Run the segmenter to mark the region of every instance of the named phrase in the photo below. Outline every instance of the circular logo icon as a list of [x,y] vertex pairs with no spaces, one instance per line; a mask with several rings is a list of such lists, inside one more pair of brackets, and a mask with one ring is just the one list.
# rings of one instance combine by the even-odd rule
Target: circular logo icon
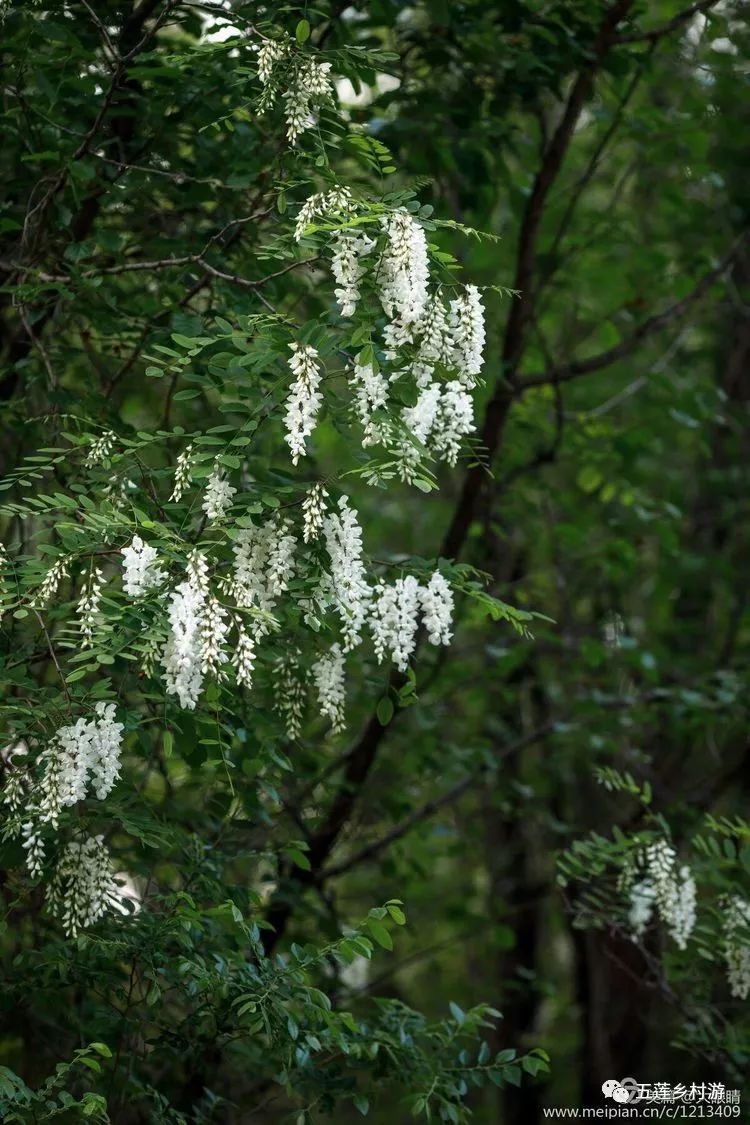
[[601,1088],[603,1093],[607,1098],[612,1097],[614,1091],[619,1085],[619,1081],[612,1079],[604,1082]]
[[627,1077],[620,1080],[618,1087],[612,1094],[613,1099],[621,1104],[632,1104],[640,1100],[639,1093],[639,1084],[637,1080],[631,1077]]

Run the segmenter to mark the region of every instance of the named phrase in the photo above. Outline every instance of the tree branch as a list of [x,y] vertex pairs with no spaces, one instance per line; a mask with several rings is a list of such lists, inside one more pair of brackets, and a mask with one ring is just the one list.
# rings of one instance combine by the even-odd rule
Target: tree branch
[[[536,257],[537,238],[547,196],[556,179],[585,101],[591,94],[595,74],[613,41],[616,28],[632,5],[633,0],[616,0],[605,15],[593,45],[589,60],[573,84],[562,118],[545,151],[521,224],[513,290],[530,291]],[[313,837],[308,855],[311,871],[294,871],[297,886],[310,886],[319,877],[341,831],[350,816],[374,762],[386,730],[373,713],[349,759],[342,783],[322,824]],[[491,461],[497,451],[507,415],[514,398],[514,377],[524,349],[526,323],[532,309],[524,309],[522,300],[512,304],[506,327],[502,357],[502,376],[487,408],[481,438]],[[485,478],[484,466],[476,465],[468,470],[454,516],[444,540],[442,555],[456,558],[465,543]],[[277,896],[271,904],[267,918],[274,930],[263,930],[264,947],[269,954],[283,934],[293,911],[293,901]],[[401,678],[397,670],[392,670],[389,685],[398,690]],[[281,873],[288,878],[290,869]]]
[[[489,769],[485,765],[480,771],[464,778],[443,794],[425,802],[378,840],[362,848],[347,859],[323,870],[320,879],[325,880],[339,876],[362,863],[374,858],[406,835],[418,824],[441,809],[457,801],[465,792],[484,778]],[[497,756],[496,761],[500,762],[530,745],[542,740],[553,730],[554,724],[548,723],[539,729],[507,746]]]
[[733,245],[717,266],[706,273],[686,296],[661,312],[645,320],[632,334],[615,346],[589,358],[564,364],[540,373],[529,375],[520,381],[517,388],[520,395],[530,388],[568,381],[608,366],[631,353],[643,340],[659,331],[673,321],[685,315],[689,310],[729,268],[747,236],[743,235]]
[[617,36],[615,42],[621,44],[643,42],[655,42],[660,39],[678,29],[696,15],[704,13],[717,6],[720,0],[699,0],[688,8],[680,12],[669,21],[649,31],[637,32]]

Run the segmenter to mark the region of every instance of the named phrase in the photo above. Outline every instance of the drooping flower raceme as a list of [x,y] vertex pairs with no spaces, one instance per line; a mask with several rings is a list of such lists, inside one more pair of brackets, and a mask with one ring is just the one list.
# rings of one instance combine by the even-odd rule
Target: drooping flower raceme
[[248,688],[252,687],[252,682],[255,659],[255,643],[252,637],[240,622],[236,622],[237,638],[237,644],[231,659],[236,674],[237,684]]
[[740,896],[734,895],[727,902],[724,927],[725,953],[727,968],[727,976],[732,996],[745,1000],[750,994],[750,902]]
[[112,431],[106,431],[94,440],[91,444],[85,460],[85,467],[90,468],[96,466],[108,458],[114,448],[118,436]]
[[442,390],[439,407],[432,434],[431,449],[435,456],[453,466],[457,460],[463,438],[474,431],[473,402],[471,396],[459,380],[454,380],[447,383]]
[[108,911],[121,908],[120,889],[114,878],[109,854],[102,835],[89,837],[82,842],[75,840],[68,843],[58,864],[47,894],[47,904],[51,912],[62,920],[64,930],[69,937],[75,937],[80,930],[92,925]]
[[77,606],[78,615],[83,647],[91,645],[96,627],[100,620],[100,604],[102,595],[104,580],[103,572],[97,567],[84,585]]
[[634,938],[641,939],[653,915],[655,894],[653,885],[647,878],[633,884],[630,891],[630,903],[628,915],[628,919]]
[[352,385],[355,391],[355,408],[364,431],[362,444],[367,447],[383,440],[383,428],[373,417],[376,411],[386,407],[388,395],[388,382],[382,372],[371,364],[360,365],[355,363],[352,376]]
[[133,598],[141,597],[149,590],[162,584],[167,578],[166,572],[157,565],[158,553],[156,549],[143,541],[140,537],[135,535],[129,547],[123,548],[123,587],[127,595]]
[[318,539],[321,532],[326,511],[326,502],[328,498],[328,494],[322,483],[317,482],[308,490],[302,505],[304,523],[303,528],[303,538],[305,543]]
[[169,500],[173,502],[178,502],[190,484],[192,471],[193,446],[191,442],[182,453],[178,455],[175,470],[173,490]]
[[304,202],[297,216],[294,234],[295,241],[299,242],[308,226],[313,222],[315,218],[337,213],[347,214],[353,207],[351,192],[347,187],[341,187],[337,186],[326,192],[319,192],[312,195]]
[[233,498],[237,491],[227,480],[221,466],[217,461],[214,465],[208,480],[202,507],[209,520],[213,522],[223,518],[231,506]]
[[429,268],[426,237],[422,227],[405,208],[400,208],[382,220],[388,242],[379,267],[380,297],[387,316],[394,322],[386,332],[386,343],[390,349],[396,349],[403,343],[412,339],[414,328],[422,318],[428,298]]
[[289,346],[293,354],[289,364],[295,378],[289,393],[285,418],[287,433],[285,440],[291,449],[293,464],[297,464],[299,457],[306,455],[305,438],[312,434],[322,399],[319,389],[322,378],[316,349],[310,346],[293,343]]
[[320,63],[313,59],[305,59],[298,67],[291,86],[283,95],[287,128],[287,138],[293,146],[300,135],[315,125],[315,119],[312,113],[312,106],[331,100],[333,89],[329,75],[331,63]]
[[33,607],[37,609],[45,608],[49,602],[55,595],[63,578],[68,577],[68,560],[64,557],[57,560],[48,570],[32,602]]
[[416,358],[412,365],[412,370],[417,386],[423,388],[427,386],[438,363],[447,367],[451,365],[455,354],[455,342],[449,320],[448,311],[437,293],[428,298],[423,318],[419,325],[420,341]]
[[347,496],[342,496],[338,503],[338,511],[330,512],[324,520],[323,531],[331,566],[323,584],[325,592],[329,594],[341,618],[343,638],[343,651],[348,652],[360,642],[371,594],[362,557],[362,532],[355,511],[349,507]]
[[286,652],[275,660],[274,701],[274,709],[283,716],[287,737],[293,741],[300,737],[306,696],[306,684],[301,665],[301,652],[297,649]]
[[361,284],[366,271],[362,260],[370,254],[376,242],[363,233],[356,234],[352,231],[346,230],[337,233],[333,243],[332,272],[336,283],[335,294],[342,316],[349,317],[354,315],[361,296]]
[[210,673],[216,675],[220,675],[221,665],[228,659],[225,650],[225,640],[229,630],[228,613],[213,594],[207,594],[205,601],[201,624],[201,670],[203,674]]
[[666,840],[658,840],[648,846],[637,858],[637,864],[645,873],[645,877],[631,886],[629,918],[635,937],[641,936],[651,916],[651,909],[655,909],[680,949],[685,949],[696,921],[696,887],[690,868],[684,864],[678,868],[676,853]]
[[415,577],[407,576],[398,579],[392,584],[379,583],[375,590],[370,617],[370,622],[376,656],[379,662],[388,654],[399,669],[405,672],[415,647],[420,599],[419,583]]
[[318,697],[321,714],[330,719],[334,733],[343,730],[345,723],[345,668],[344,657],[340,645],[336,643],[312,665],[312,675]]
[[271,612],[275,606],[279,595],[286,590],[295,570],[295,556],[296,544],[289,521],[277,516],[260,527],[254,525],[241,530],[234,544],[234,576],[232,588],[238,605],[246,609],[253,606]]
[[196,552],[191,558],[186,577],[175,589],[170,598],[168,613],[170,633],[162,658],[165,674],[167,692],[178,696],[181,707],[194,710],[203,685],[204,618],[207,588],[205,559]]
[[428,584],[420,589],[419,596],[423,614],[423,622],[430,642],[434,645],[450,645],[454,606],[454,598],[450,584],[437,569],[433,574]]
[[260,80],[263,85],[267,85],[271,78],[275,64],[287,54],[287,45],[283,42],[278,40],[266,39],[258,52],[258,75]]
[[454,344],[454,353],[453,360],[459,374],[460,381],[469,387],[474,386],[483,366],[483,352],[485,341],[484,309],[478,288],[473,285],[467,285],[463,293],[451,302],[450,322]]
[[115,704],[101,701],[95,705],[95,717],[89,721],[81,717],[73,724],[60,728],[41,757],[45,767],[40,786],[40,793],[36,808],[39,820],[57,826],[60,809],[72,805],[86,797],[89,784],[100,801],[110,793],[119,774],[123,724],[115,722]]

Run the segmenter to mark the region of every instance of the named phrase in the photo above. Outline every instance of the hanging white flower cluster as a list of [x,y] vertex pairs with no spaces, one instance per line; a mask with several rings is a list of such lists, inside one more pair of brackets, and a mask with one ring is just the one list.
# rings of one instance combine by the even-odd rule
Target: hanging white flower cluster
[[362,260],[368,256],[376,245],[376,241],[364,233],[351,230],[344,230],[336,233],[333,244],[333,253],[331,267],[336,286],[334,292],[342,316],[348,318],[355,314],[361,295],[361,284],[366,272],[366,267]]
[[203,686],[203,648],[204,616],[206,596],[206,563],[203,556],[194,551],[189,562],[185,579],[176,587],[170,598],[168,612],[170,634],[162,657],[168,694],[177,694],[182,708],[194,709]]
[[683,865],[678,868],[676,853],[666,840],[659,840],[646,847],[636,860],[636,867],[645,872],[644,877],[631,885],[629,919],[635,937],[640,937],[651,919],[654,909],[680,949],[685,949],[696,920],[696,885],[688,866]]
[[123,587],[125,592],[129,597],[136,598],[141,597],[151,589],[160,586],[167,578],[166,572],[157,565],[158,553],[156,549],[143,541],[140,536],[136,535],[129,546],[122,549],[123,561]]
[[459,380],[469,386],[473,386],[482,369],[484,358],[485,332],[484,311],[479,291],[476,286],[470,284],[465,287],[464,293],[451,301],[450,324],[454,347],[454,364],[459,373]]
[[82,646],[86,647],[92,644],[95,630],[100,620],[100,604],[102,595],[104,580],[103,572],[97,567],[84,585],[77,606],[77,611],[79,618],[79,625],[82,637]]
[[287,431],[285,439],[291,450],[293,464],[297,464],[300,456],[306,455],[305,438],[312,434],[315,424],[318,411],[322,402],[322,396],[319,389],[322,377],[318,361],[318,353],[312,346],[293,343],[289,345],[293,355],[288,363],[296,379],[290,389],[285,416],[285,424]]
[[36,609],[44,609],[57,592],[62,579],[68,576],[69,572],[67,559],[63,557],[56,561],[47,572],[31,604]]
[[81,930],[94,924],[106,913],[114,909],[122,910],[120,889],[114,878],[110,856],[103,837],[89,837],[82,842],[72,841],[68,844],[57,866],[47,892],[47,904],[51,912],[62,920],[64,931],[70,937],[75,937]]
[[306,697],[306,684],[301,665],[301,653],[299,649],[295,649],[277,658],[274,669],[274,709],[283,716],[287,737],[293,741],[300,737]]
[[7,550],[3,544],[0,544],[0,621],[5,611],[8,598],[8,589],[6,583],[6,571],[9,567],[10,561]]
[[258,75],[262,88],[257,107],[258,115],[263,115],[274,102],[279,90],[282,77],[281,71],[285,68],[277,67],[278,63],[289,55],[290,47],[288,36],[278,40],[266,39],[258,51],[257,63]]
[[267,39],[260,48],[258,52],[258,75],[261,83],[265,86],[269,83],[276,63],[287,54],[288,48],[285,42],[278,40]]
[[[260,527],[255,525],[241,529],[234,545],[234,576],[230,589],[239,607],[248,608],[255,606],[269,613],[273,610],[280,595],[286,590],[295,570],[295,555],[296,543],[290,522],[277,515]],[[260,620],[256,626],[259,633],[267,632],[267,627]]]
[[201,652],[201,674],[213,674],[221,679],[221,665],[228,659],[225,650],[225,641],[230,628],[227,621],[228,613],[213,594],[208,593],[205,598],[204,610],[202,615],[200,636]]
[[333,732],[337,733],[344,729],[345,723],[345,661],[340,645],[336,642],[327,653],[323,654],[312,666],[312,674],[317,694],[321,714],[330,719]]
[[87,468],[93,467],[101,463],[107,459],[113,450],[118,436],[112,431],[107,431],[92,441],[84,463]]
[[352,376],[352,383],[355,393],[355,408],[363,429],[362,446],[366,447],[384,441],[389,431],[376,421],[374,416],[377,411],[386,408],[388,399],[388,381],[381,371],[371,363],[362,365],[355,363]]
[[[289,87],[283,94],[288,140],[293,146],[300,135],[315,125],[313,107],[332,100],[333,90],[330,77],[331,63],[322,63],[310,57],[296,57],[283,68]],[[279,63],[290,56],[289,40],[266,40],[258,53],[258,76],[263,88],[258,108],[260,113],[264,113],[274,101],[280,87]]]
[[375,590],[370,616],[370,621],[376,656],[380,662],[387,654],[402,672],[406,671],[416,644],[420,607],[423,614],[423,620],[430,642],[436,645],[450,643],[454,603],[453,594],[447,581],[439,571],[435,571],[426,587],[422,587],[413,575],[398,579],[392,584],[379,583]]
[[231,661],[235,671],[238,685],[249,689],[252,685],[256,651],[254,638],[246,631],[241,622],[235,621],[238,639]]
[[357,518],[357,513],[349,506],[347,496],[342,496],[338,503],[338,511],[329,512],[323,523],[323,533],[330,560],[330,574],[325,576],[323,587],[340,615],[344,642],[343,651],[349,653],[360,641],[372,592],[367,581],[365,566],[362,557],[362,531]]
[[375,590],[370,619],[376,657],[380,663],[388,653],[400,671],[406,671],[410,657],[414,649],[418,624],[419,596],[419,584],[412,575],[397,579],[393,584],[379,583]]
[[331,68],[331,63],[320,63],[313,59],[305,59],[297,67],[291,86],[283,95],[288,140],[293,146],[299,136],[314,126],[316,121],[311,108],[332,100],[333,89],[329,75]]
[[90,720],[80,718],[73,724],[60,728],[45,753],[46,771],[41,783],[44,794],[50,793],[51,801],[43,810],[41,819],[56,824],[60,808],[73,805],[85,798],[89,784],[100,801],[107,797],[119,775],[120,753],[123,725],[115,721],[115,703],[98,702],[95,707],[95,718]]
[[304,523],[303,528],[303,538],[305,543],[317,540],[321,532],[326,511],[326,502],[328,498],[328,494],[322,483],[316,482],[307,492],[302,505]]
[[328,191],[315,193],[306,200],[301,207],[296,219],[294,234],[295,241],[299,242],[303,236],[307,227],[312,223],[315,218],[335,214],[342,214],[346,215],[354,208],[350,188],[336,186]]
[[736,895],[730,898],[727,904],[724,926],[725,948],[725,955],[727,967],[727,976],[732,996],[745,1000],[750,994],[750,901]]
[[[399,472],[404,480],[413,481],[422,452],[455,466],[463,441],[474,429],[472,392],[482,369],[485,338],[484,311],[478,287],[469,284],[446,305],[439,292],[431,292],[428,249],[424,228],[407,208],[399,208],[380,220],[384,241],[381,253],[374,256],[373,283],[389,321],[384,328],[384,356],[396,369],[390,376],[382,371],[373,357],[355,362],[351,382],[354,393],[354,409],[363,429],[363,446],[382,444],[397,455]],[[334,232],[332,265],[336,297],[343,316],[353,316],[358,306],[368,258],[377,244],[376,239],[350,228]],[[337,192],[315,194],[303,205],[297,220],[297,236],[315,215],[337,209],[349,216],[362,207],[349,197],[344,208]],[[400,407],[397,426],[387,414],[390,382],[405,375],[413,379],[419,394],[413,406]],[[321,400],[316,396],[313,409],[304,410],[292,395],[295,424],[286,423],[292,433],[300,430],[305,419],[305,437],[313,430]],[[287,441],[301,453],[304,445],[303,437],[288,437]],[[302,394],[303,405],[309,392]]]
[[177,503],[190,485],[192,472],[193,445],[191,442],[178,457],[175,468],[173,491],[170,497],[170,501]]
[[237,491],[226,479],[222,466],[216,460],[208,480],[202,507],[209,521],[213,522],[223,519],[231,506],[233,498]]
[[[44,827],[58,828],[61,810],[85,799],[90,788],[100,801],[108,796],[120,774],[120,758],[123,724],[115,721],[115,704],[101,701],[96,704],[94,718],[87,720],[81,717],[73,724],[60,728],[38,758],[44,772],[38,782],[32,783],[31,776],[16,763],[9,773],[4,800],[10,814],[4,830],[4,837],[20,835],[30,873],[33,877],[41,872],[45,856]],[[12,754],[26,754],[29,746],[22,740],[11,749]]]
[[429,265],[426,236],[423,228],[406,208],[400,208],[381,221],[387,239],[378,274],[381,304],[392,323],[386,327],[386,342],[390,358],[395,358],[398,348],[413,341],[416,329],[424,315],[428,299]]
[[423,623],[428,635],[428,640],[434,645],[449,645],[451,640],[454,608],[454,597],[450,585],[440,571],[436,569],[428,584],[420,589],[420,599],[423,615]]

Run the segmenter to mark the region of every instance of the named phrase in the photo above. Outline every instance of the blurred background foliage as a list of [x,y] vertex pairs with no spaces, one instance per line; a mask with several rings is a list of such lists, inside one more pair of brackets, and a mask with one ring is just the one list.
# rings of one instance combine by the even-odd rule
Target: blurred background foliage
[[[419,672],[419,705],[396,711],[328,870],[324,897],[301,897],[284,940],[307,940],[395,895],[408,905],[408,922],[390,959],[355,965],[350,996],[392,995],[431,1015],[486,1000],[503,1012],[494,1047],[544,1047],[553,1061],[549,1078],[475,1095],[476,1122],[534,1125],[545,1105],[599,1104],[601,1081],[628,1074],[645,1081],[739,1080],[750,1050],[742,1006],[710,963],[666,985],[656,936],[644,951],[605,923],[580,926],[575,887],[558,885],[556,856],[581,836],[640,827],[640,802],[597,782],[596,767],[612,767],[647,782],[679,845],[701,829],[706,813],[733,818],[746,810],[750,416],[750,247],[747,242],[748,25],[742,3],[598,0],[422,0],[275,6],[274,18],[290,27],[309,18],[313,43],[338,56],[339,93],[362,142],[330,139],[331,157],[346,179],[416,189],[437,216],[499,236],[481,241],[445,228],[434,236],[479,284],[519,290],[519,295],[488,291],[488,358],[479,416],[486,419],[477,448],[427,499],[407,489],[355,491],[370,540],[395,553],[455,557],[489,575],[489,591],[513,605],[547,614],[525,639],[464,604],[454,646]],[[280,178],[278,131],[251,109],[248,74],[222,49],[216,5],[176,3],[142,59],[134,56],[112,110],[105,154],[77,161],[57,189],[56,162],[91,125],[98,80],[78,63],[102,49],[100,21],[118,28],[132,51],[161,4],[70,3],[38,23],[8,12],[7,67],[23,96],[5,96],[1,159],[0,266],[18,287],[16,251],[20,223],[31,224],[29,275],[29,324],[22,324],[8,287],[0,291],[5,469],[37,443],[50,402],[137,428],[159,416],[193,426],[201,408],[144,375],[149,344],[173,332],[196,333],[213,312],[257,313],[255,293],[230,279],[259,271],[282,217],[266,193]],[[148,259],[201,255],[229,276],[206,275],[200,261],[146,275],[100,272],[131,254]],[[312,276],[290,296],[279,280],[278,298],[312,318],[329,295]],[[352,44],[393,54],[363,79],[345,66]],[[384,683],[359,683],[352,727],[365,723]],[[169,53],[190,37],[206,43],[192,67],[172,66]],[[265,14],[260,5],[236,3],[226,22],[242,29]],[[291,209],[310,189],[287,163],[283,188]],[[320,468],[336,464],[339,437],[331,430],[315,447]],[[407,1119],[396,1102],[372,1107],[373,1121]],[[19,1044],[6,1028],[4,1060],[17,1065]],[[233,1076],[229,1068],[219,1093],[231,1099]]]

